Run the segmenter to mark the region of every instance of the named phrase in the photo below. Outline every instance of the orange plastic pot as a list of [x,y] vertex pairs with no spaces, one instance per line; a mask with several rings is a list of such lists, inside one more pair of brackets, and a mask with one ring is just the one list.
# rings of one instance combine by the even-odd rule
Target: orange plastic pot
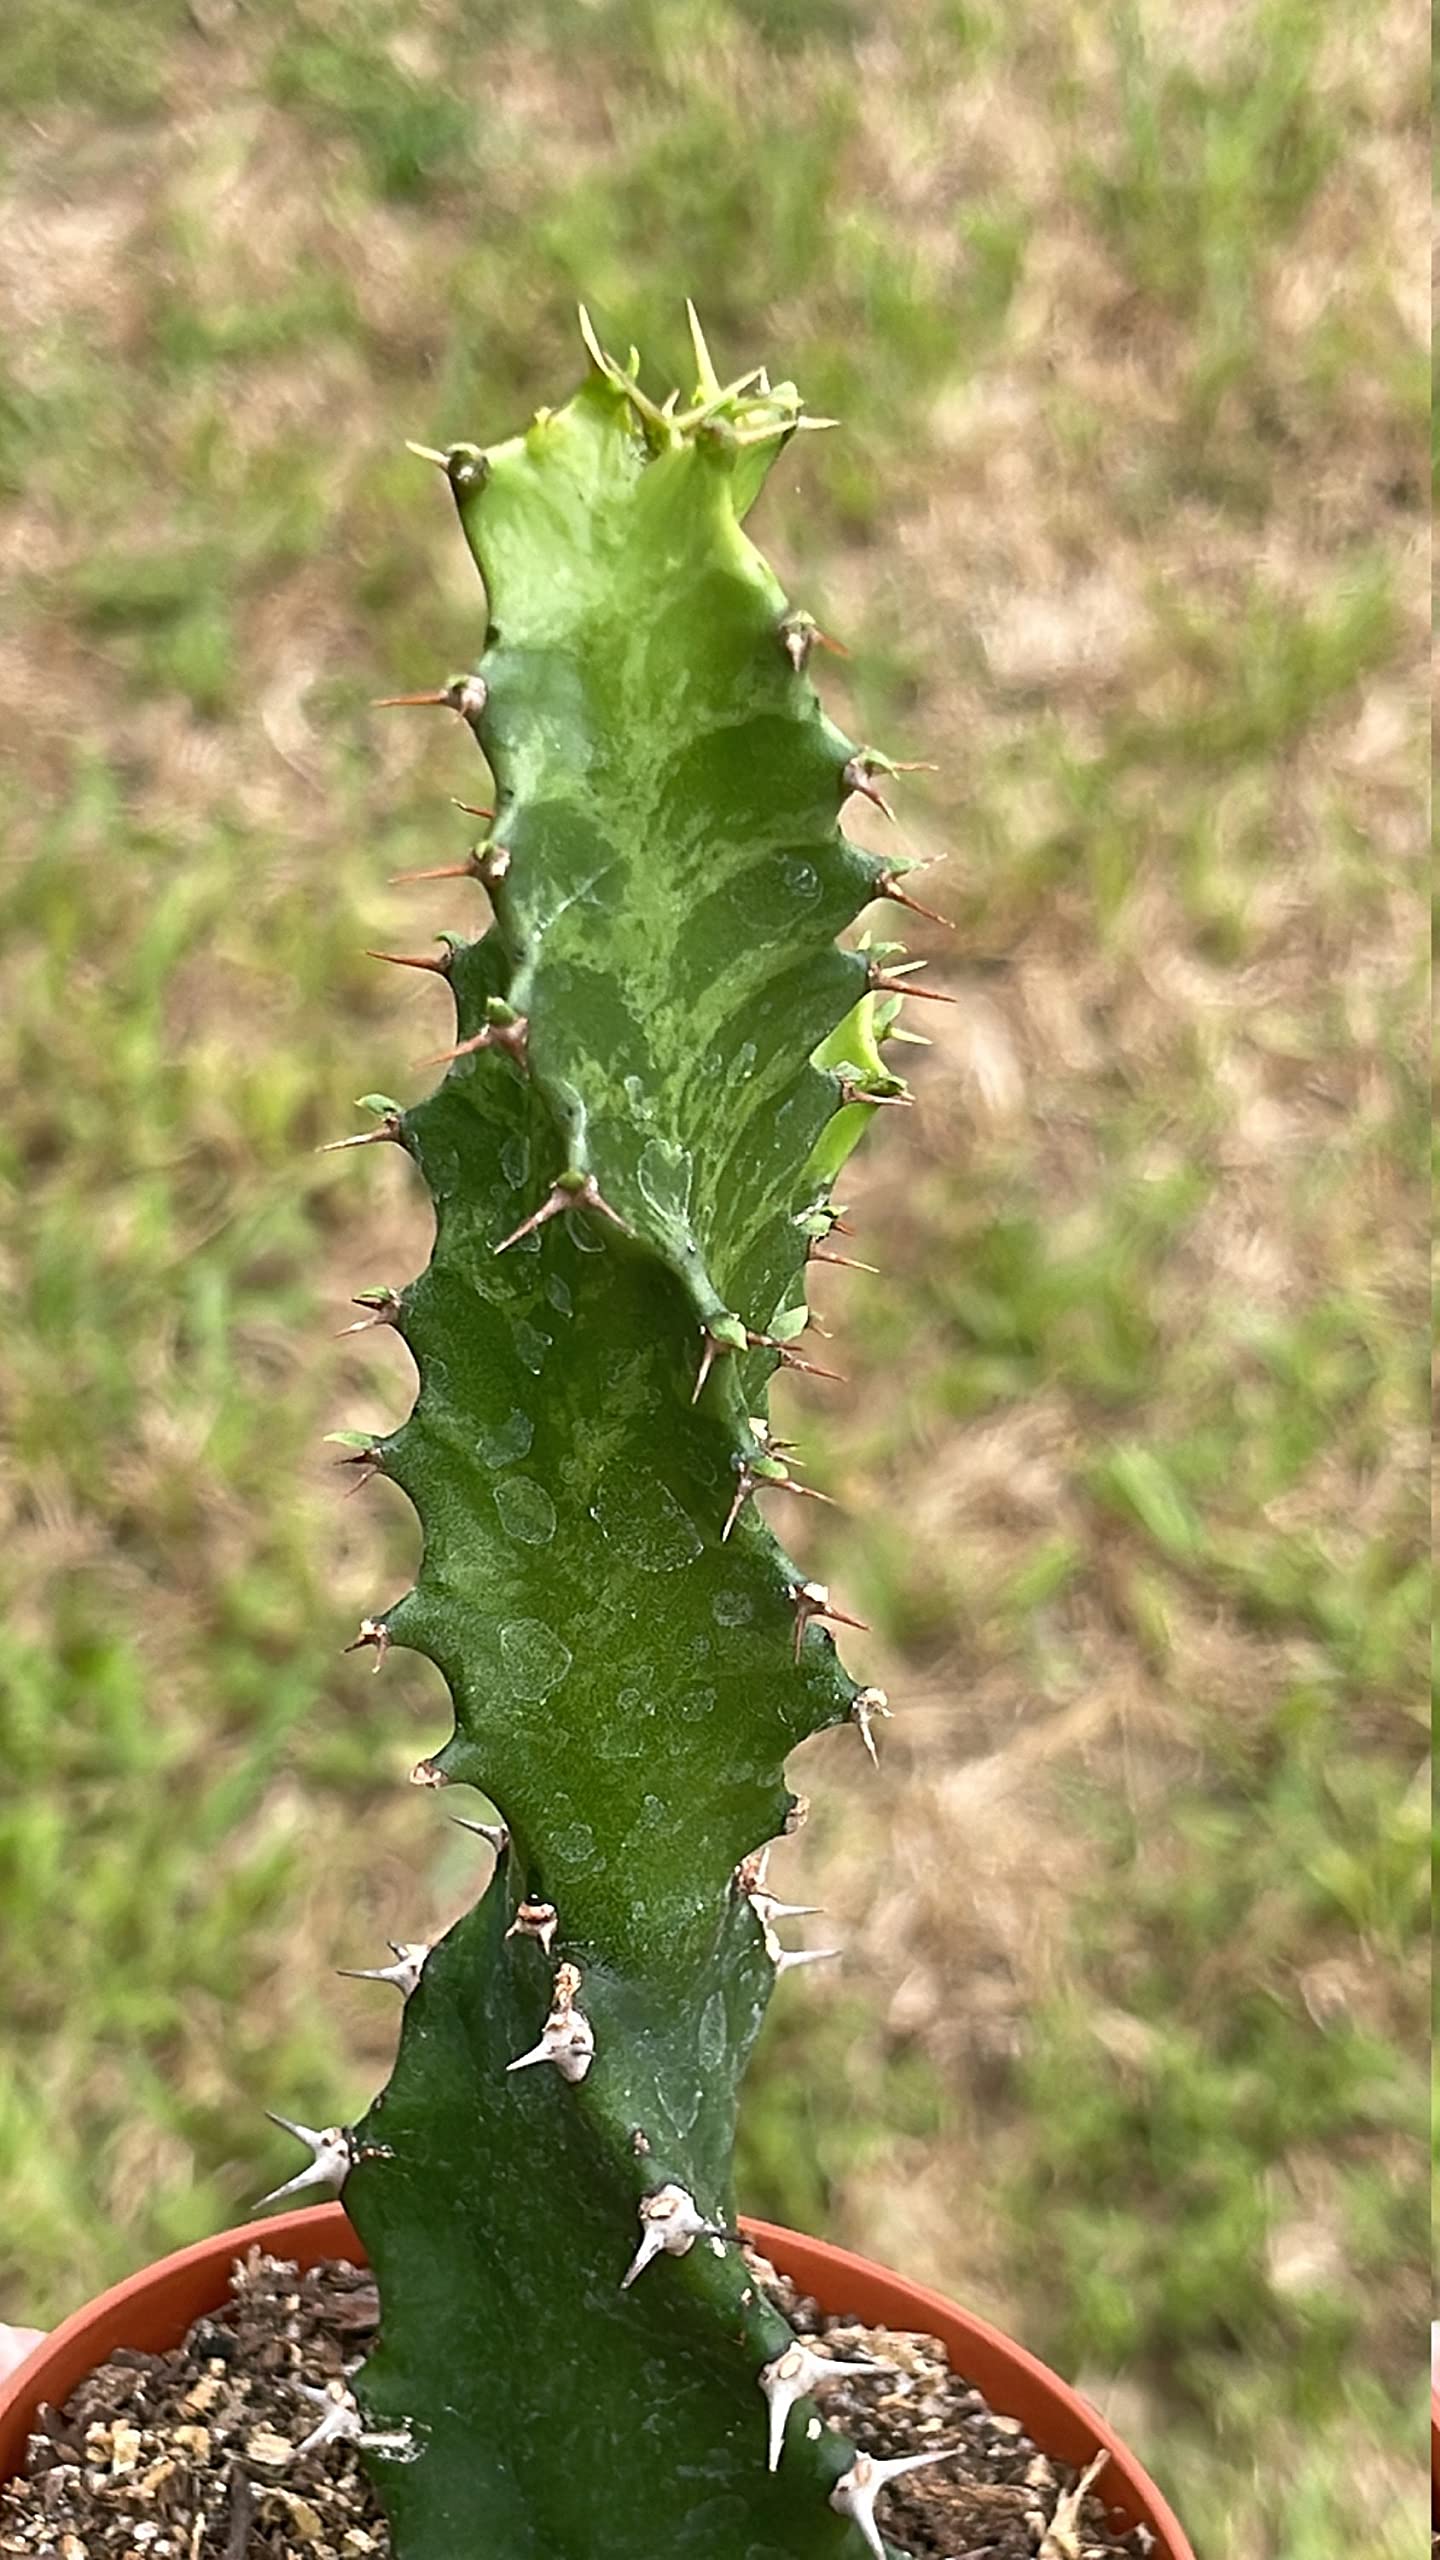
[[[955,2367],[980,2389],[997,2412],[1016,2417],[1044,2452],[1081,2467],[1103,2447],[1111,2457],[1100,2484],[1114,2511],[1131,2524],[1144,2522],[1157,2538],[1153,2560],[1194,2560],[1192,2547],[1159,2490],[1093,2407],[1040,2361],[982,2320],[940,2296],[848,2251],[763,2222],[745,2220],[744,2231],[774,2264],[830,2312],[852,2313],[865,2322],[932,2334],[942,2341]],[[257,2220],[191,2246],[127,2279],[64,2321],[0,2386],[0,2481],[19,2471],[38,2405],[62,2403],[78,2382],[121,2345],[155,2352],[178,2344],[193,2320],[224,2305],[233,2261],[256,2243],[305,2267],[335,2256],[361,2261],[360,2247],[340,2204],[328,2204]]]

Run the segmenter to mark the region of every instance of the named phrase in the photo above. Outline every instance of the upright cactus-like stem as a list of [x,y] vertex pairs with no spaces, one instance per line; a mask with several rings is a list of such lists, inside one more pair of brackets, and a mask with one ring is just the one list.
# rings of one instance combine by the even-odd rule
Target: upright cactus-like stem
[[805,1262],[836,1222],[830,1187],[876,1103],[904,1097],[878,1050],[899,1002],[835,936],[898,877],[841,833],[843,803],[889,767],[830,724],[805,675],[815,625],[792,609],[740,527],[774,457],[806,419],[791,385],[718,384],[698,332],[695,402],[657,406],[586,332],[592,369],[577,396],[506,443],[439,455],[487,592],[489,630],[476,668],[423,695],[469,724],[495,777],[492,826],[462,871],[486,883],[494,920],[478,939],[443,947],[457,1030],[440,1088],[410,1111],[371,1096],[378,1129],[414,1159],[437,1216],[433,1260],[410,1287],[361,1300],[408,1343],[421,1381],[411,1418],[356,1454],[410,1495],[425,1541],[416,1587],[362,1627],[359,1644],[411,1647],[439,1667],[453,1696],[454,1732],[416,1779],[478,1788],[503,1814],[494,1873],[477,1903],[435,1947],[405,1944],[378,1974],[405,1999],[395,2071],[361,2124],[312,2137],[367,2247],[382,2293],[382,2341],[356,2388],[400,2560],[848,2560],[879,2544],[854,2490],[856,2449],[816,2425],[814,2365],[758,2291],[735,2236],[730,2156],[739,2082],[785,1951],[763,1852],[796,1816],[782,1766],[802,1738],[876,1704],[842,1672],[828,1625],[854,1622],[786,1558],[748,1497],[791,1478],[764,1421],[767,1381],[805,1323]]

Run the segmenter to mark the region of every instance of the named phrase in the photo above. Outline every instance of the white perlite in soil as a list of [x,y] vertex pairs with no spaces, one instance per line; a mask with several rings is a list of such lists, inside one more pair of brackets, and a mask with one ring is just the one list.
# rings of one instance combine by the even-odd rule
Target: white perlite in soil
[[[379,2323],[378,2295],[368,2275],[341,2261],[304,2273],[254,2247],[234,2268],[230,2303],[194,2325],[180,2347],[162,2356],[122,2348],[76,2388],[62,2410],[42,2411],[23,2475],[0,2490],[0,2560],[390,2560],[389,2532],[363,2467],[348,2379],[370,2349]],[[1107,2521],[1102,2464],[1082,2477],[1039,2451],[1015,2420],[996,2413],[948,2364],[939,2341],[823,2313],[751,2252],[751,2268],[802,2337],[859,2372],[836,2377],[824,2393],[824,2417],[881,2462],[959,2444],[960,2455],[895,2480],[881,2501],[884,2536],[916,2560],[1147,2560],[1155,2541],[1144,2526],[1123,2530]],[[768,2419],[757,2390],[756,2460],[764,2461]]]

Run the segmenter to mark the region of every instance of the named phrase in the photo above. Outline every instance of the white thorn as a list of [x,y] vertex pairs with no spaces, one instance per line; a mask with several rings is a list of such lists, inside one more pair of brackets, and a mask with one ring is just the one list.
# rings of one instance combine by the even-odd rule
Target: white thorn
[[451,1815],[451,1819],[458,1826],[482,1838],[498,1857],[504,1854],[509,1844],[509,1831],[504,1825],[494,1825],[458,1815]]
[[763,1927],[768,1927],[778,1919],[802,1916],[822,1916],[824,1907],[791,1905],[781,1902],[762,1888],[750,1892],[749,1899]]
[[532,2049],[511,2061],[506,2067],[508,2073],[543,2062],[552,2063],[569,2084],[578,2084],[588,2074],[594,2055],[594,2031],[580,2012],[571,2012],[560,2022],[548,2022],[539,2043]]
[[391,1638],[386,1621],[363,1617],[356,1636],[343,1650],[348,1654],[373,1646],[375,1653],[374,1672],[378,1674],[390,1648]]
[[429,1942],[389,1942],[397,1962],[387,1967],[371,1969],[337,1968],[338,1972],[345,1978],[368,1980],[394,1984],[400,1988],[404,1997],[408,1998],[415,1988],[431,1948]]
[[649,2263],[662,2252],[677,2257],[686,2255],[700,2236],[724,2237],[702,2216],[688,2192],[676,2184],[668,2184],[641,2198],[637,2208],[643,2237],[620,2286],[627,2290]]
[[549,1955],[558,1924],[559,1916],[555,1906],[547,1902],[534,1903],[523,1900],[517,1910],[516,1917],[505,1934],[508,1940],[520,1936],[531,1936],[539,1942],[545,1954]]
[[805,2343],[796,2342],[762,2370],[757,2381],[769,2407],[768,2469],[773,2473],[779,2468],[789,2411],[801,2399],[824,2387],[832,2377],[892,2371],[896,2368],[882,2363],[844,2362],[825,2357]]
[[295,2448],[295,2459],[330,2443],[358,2440],[362,2432],[362,2423],[357,2403],[344,2382],[335,2381],[322,2390],[302,2383],[296,2386],[305,2398],[321,2408],[323,2414],[313,2429]]
[[888,1720],[892,1715],[886,1691],[877,1687],[861,1689],[852,1703],[849,1716],[856,1726],[873,1765],[879,1769],[878,1751],[871,1728],[873,1718],[877,1715]]
[[316,2130],[267,2110],[269,2119],[310,2148],[313,2156],[310,2163],[295,2176],[257,2200],[255,2210],[314,2185],[342,2185],[354,2163],[355,2151],[349,2128],[337,2126]]
[[550,2013],[538,2044],[505,2066],[510,2073],[545,2061],[554,2065],[568,2083],[577,2084],[586,2077],[594,2057],[595,2037],[589,2021],[573,2003],[581,1981],[579,1970],[573,1964],[563,1963],[556,1970]]
[[828,2499],[833,2510],[855,2522],[876,2560],[886,2560],[885,2548],[874,2517],[876,2499],[888,2482],[908,2472],[954,2458],[963,2448],[956,2447],[903,2458],[879,2460],[860,2453],[850,2470],[837,2482]]
[[842,1953],[841,1949],[797,1950],[779,1949],[767,1935],[767,1943],[771,1952],[777,1978],[792,1969],[821,1961],[838,1960]]
[[300,2382],[295,2386],[304,2398],[322,2409],[322,2417],[308,2436],[295,2448],[294,2459],[332,2443],[350,2441],[362,2449],[392,2453],[410,2459],[417,2449],[408,2428],[392,2433],[366,2433],[356,2400],[344,2382],[336,2379],[322,2390]]

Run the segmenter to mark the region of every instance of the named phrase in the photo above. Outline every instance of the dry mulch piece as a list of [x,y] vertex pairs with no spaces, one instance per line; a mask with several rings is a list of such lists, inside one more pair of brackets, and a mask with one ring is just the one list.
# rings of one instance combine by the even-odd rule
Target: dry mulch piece
[[[389,2560],[390,2537],[353,2442],[330,2431],[353,2413],[344,2384],[375,2339],[380,2306],[369,2276],[341,2261],[304,2273],[253,2248],[234,2270],[230,2304],[195,2324],[180,2347],[163,2355],[123,2349],[78,2385],[62,2411],[42,2410],[22,2477],[0,2489],[0,2553],[4,2560],[343,2560]],[[1144,2526],[1121,2531],[1108,2523],[1102,2481],[1042,2455],[1014,2420],[999,2415],[949,2367],[939,2341],[825,2314],[753,2255],[752,2267],[801,2335],[820,2339],[838,2358],[875,2361],[893,2369],[835,2384],[826,2392],[826,2418],[882,2459],[960,2443],[964,2455],[898,2481],[881,2502],[885,2535],[918,2560],[1146,2560],[1155,2542]]]

